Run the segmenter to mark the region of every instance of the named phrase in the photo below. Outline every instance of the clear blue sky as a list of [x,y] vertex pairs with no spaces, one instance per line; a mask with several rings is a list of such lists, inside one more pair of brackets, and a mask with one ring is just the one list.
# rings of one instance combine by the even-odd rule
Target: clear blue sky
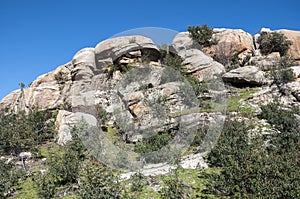
[[18,83],[23,82],[27,85],[40,75],[46,73],[71,60],[74,54],[79,50],[85,47],[93,47],[99,42],[116,34],[130,29],[144,27],[160,27],[172,29],[178,31],[186,31],[187,25],[198,25],[207,24],[212,27],[240,28],[253,34],[259,31],[261,27],[268,27],[272,29],[279,29],[283,28],[296,30],[300,30],[299,0],[285,0],[280,1],[262,0],[240,1],[236,0],[228,1],[223,0],[205,1],[198,0],[170,1],[156,0],[146,1],[140,0],[136,1],[92,0],[0,0],[0,68],[1,72],[0,85],[0,99],[13,90],[18,88]]

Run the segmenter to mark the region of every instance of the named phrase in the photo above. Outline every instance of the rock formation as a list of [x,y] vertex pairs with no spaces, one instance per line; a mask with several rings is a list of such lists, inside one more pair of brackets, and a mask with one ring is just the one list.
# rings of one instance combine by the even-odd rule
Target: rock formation
[[241,87],[245,85],[248,86],[261,86],[267,83],[266,76],[265,78],[265,73],[257,68],[256,66],[245,66],[230,71],[226,73],[222,76],[224,81],[232,84],[236,86],[240,86]]
[[204,51],[211,56],[224,56],[228,57],[236,55],[235,54],[241,57],[251,54],[251,52],[255,49],[253,41],[252,35],[240,29],[231,29],[219,28],[215,28],[214,30],[213,28],[214,34],[214,38],[218,40],[218,44],[210,47],[205,48]]
[[[176,129],[183,125],[196,131],[213,124],[220,120],[221,116],[215,113],[195,113],[195,109],[199,108],[198,99],[204,97],[196,96],[191,85],[184,76],[188,75],[197,79],[199,83],[209,83],[206,99],[220,98],[227,91],[223,85],[215,90],[211,82],[218,83],[222,77],[224,82],[239,87],[267,86],[270,80],[267,74],[281,56],[275,52],[266,56],[261,55],[255,44],[255,39],[258,35],[254,37],[242,30],[222,29],[214,29],[214,37],[219,41],[218,45],[202,49],[192,40],[187,32],[177,34],[169,48],[171,54],[180,57],[183,61],[180,70],[165,66],[161,62],[163,55],[151,39],[141,36],[127,36],[109,39],[101,42],[94,48],[85,48],[76,53],[71,61],[46,74],[40,76],[27,88],[23,88],[12,92],[0,102],[0,109],[14,111],[24,110],[29,111],[35,108],[44,109],[59,110],[56,123],[58,131],[57,143],[63,145],[72,139],[71,132],[72,128],[82,119],[92,126],[96,126],[100,124],[104,126],[118,126],[128,142],[137,142],[145,136],[142,132],[158,131]],[[227,71],[223,65],[212,58],[220,55],[228,57],[236,55],[241,59],[250,56],[249,61],[244,63],[245,66]],[[290,106],[300,103],[299,80],[286,84],[284,88],[290,96],[281,97]],[[299,31],[277,30],[289,38],[293,43],[289,52],[292,57],[298,60],[300,59],[300,47]],[[253,106],[274,100],[269,94],[279,95],[278,88],[273,87],[255,95],[248,102]],[[299,66],[293,66],[292,69],[296,78],[299,78]],[[102,115],[99,119],[99,111],[105,115],[105,122]],[[185,74],[181,75],[179,71],[185,71]],[[189,110],[183,114],[180,110]]]

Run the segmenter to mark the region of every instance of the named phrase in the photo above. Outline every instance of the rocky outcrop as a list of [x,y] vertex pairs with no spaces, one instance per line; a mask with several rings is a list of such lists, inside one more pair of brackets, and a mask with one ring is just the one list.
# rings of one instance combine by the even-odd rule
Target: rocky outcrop
[[82,113],[78,112],[74,113],[63,110],[59,110],[56,121],[56,125],[58,133],[57,138],[57,143],[61,145],[65,145],[68,141],[72,140],[72,134],[71,132],[73,128],[74,127],[81,122],[85,122],[88,125],[93,126],[97,126],[98,122],[96,118],[89,114]]
[[289,40],[293,42],[293,43],[290,47],[288,52],[295,60],[300,61],[300,31],[288,30],[282,29],[284,30],[277,30],[275,31],[284,34],[287,38]]
[[177,34],[174,39],[172,45],[172,50],[174,53],[179,55],[184,61],[183,60],[184,65],[183,67],[188,71],[186,72],[191,73],[197,77],[199,81],[203,82],[204,81],[208,81],[213,79],[219,76],[225,72],[225,69],[223,65],[215,61],[210,57],[206,55],[201,51],[199,46],[195,45],[195,44],[187,32],[184,32]]
[[300,66],[293,66],[289,68],[293,71],[295,78],[300,78]]
[[126,36],[114,38],[109,39],[99,43],[95,48],[95,52],[97,61],[101,63],[105,60],[110,60],[114,62],[123,58],[124,56],[129,58],[133,57],[142,56],[147,57],[149,60],[154,61],[158,61],[160,57],[160,54],[158,48],[156,47],[151,39],[141,36],[136,35],[138,36]]
[[300,82],[298,81],[296,82],[291,82],[286,84],[287,88],[291,94],[299,103],[300,101]]
[[0,103],[0,110],[8,109],[13,111],[17,111],[22,110],[28,111],[34,108],[44,109],[55,109],[61,107],[63,107],[67,97],[66,94],[70,86],[71,75],[71,71],[73,67],[72,63],[68,63],[59,67],[55,70],[46,74],[40,76],[27,88],[22,88],[11,93],[3,99]]
[[274,68],[274,67],[280,58],[280,56],[279,52],[274,52],[268,55],[260,55],[262,54],[258,51],[260,50],[256,50],[255,52],[255,56],[254,56],[250,58],[250,63],[255,64],[259,69],[264,71],[268,71]]
[[255,66],[245,66],[230,71],[224,74],[222,77],[224,81],[225,82],[233,84],[231,85],[242,86],[259,86],[263,85],[267,83],[264,72],[260,70]]
[[261,111],[259,110],[261,105],[266,105],[272,103],[278,103],[283,107],[288,108],[292,108],[299,107],[300,105],[300,89],[299,91],[300,82],[291,82],[281,86],[274,85],[266,87],[262,87],[257,93],[253,94],[250,98],[246,100],[246,102],[256,109],[258,114]]
[[268,28],[262,28],[260,31],[260,33],[254,35],[254,42],[256,46],[256,49],[259,49],[259,45],[257,41],[259,37],[262,32],[277,32],[285,35],[287,39],[288,40],[292,41],[292,44],[289,49],[288,54],[291,55],[292,58],[299,62],[300,60],[300,31],[288,30],[284,29],[278,30],[272,30]]
[[242,57],[251,54],[251,52],[255,49],[254,46],[252,35],[240,29],[230,29],[220,28],[217,28],[213,29],[213,33],[214,31],[213,37],[218,40],[218,44],[210,47],[204,48],[205,53],[206,53],[213,57],[215,56],[219,57],[223,56],[227,57],[231,57],[236,54],[240,57]]

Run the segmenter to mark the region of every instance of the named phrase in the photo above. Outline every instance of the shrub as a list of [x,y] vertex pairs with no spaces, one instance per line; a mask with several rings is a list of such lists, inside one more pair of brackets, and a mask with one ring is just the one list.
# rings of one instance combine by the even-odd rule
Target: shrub
[[213,45],[215,45],[219,42],[216,39],[212,38],[213,34],[213,29],[208,26],[206,24],[202,26],[190,26],[188,27],[188,31],[190,35],[190,37],[202,47],[209,47]]
[[270,32],[272,33],[266,32],[262,32],[258,39],[259,48],[262,54],[265,55],[269,54],[273,52],[279,52],[281,56],[282,56],[286,55],[289,48],[292,44],[293,43],[289,40],[287,40],[287,38],[284,34],[275,32]]
[[184,182],[179,178],[178,174],[179,170],[179,166],[177,164],[177,167],[173,170],[171,171],[171,175],[167,177],[164,181],[165,186],[163,188],[162,186],[161,192],[160,194],[162,199],[185,199],[190,198],[190,191],[188,186],[184,184]]
[[148,153],[148,152],[160,150],[162,147],[166,146],[171,139],[171,135],[167,132],[159,132],[159,133],[153,136],[143,139],[143,141],[136,144],[134,148],[135,152],[142,153]]
[[295,77],[292,70],[287,68],[295,64],[294,58],[293,60],[292,58],[287,56],[283,56],[275,63],[273,68],[271,71],[271,75],[273,78],[273,83],[276,83],[274,84],[279,85],[287,83],[295,80]]
[[109,65],[107,72],[107,78],[110,79],[113,77],[114,72],[118,70],[122,73],[126,73],[127,72],[133,68],[131,65],[125,64],[114,64],[110,66]]
[[142,155],[146,162],[151,163],[158,163],[163,162],[169,160],[169,161],[173,161],[179,155],[180,151],[171,150],[169,146],[169,141],[171,141],[173,134],[173,132],[169,132],[165,131],[166,132],[159,132],[156,134],[152,136],[145,138],[144,138],[142,142],[137,142],[134,147],[134,151],[138,153],[143,154]]
[[131,182],[130,189],[130,198],[137,198],[135,199],[141,198],[141,194],[146,187],[147,185],[147,180],[146,182],[145,177],[142,173],[138,172],[139,173],[136,173],[130,177],[130,184]]
[[67,80],[66,73],[65,73],[61,71],[60,71],[54,75],[55,80],[59,83],[57,84],[62,84],[66,82]]
[[35,109],[26,115],[24,111],[21,111],[18,113],[7,114],[0,118],[0,152],[6,154],[12,153],[17,154],[23,151],[28,150],[32,150],[38,145],[54,137],[55,133],[55,122],[54,118],[57,116],[53,112],[49,111],[39,111]]
[[108,119],[108,114],[106,110],[99,104],[96,106],[97,112],[97,120],[101,122],[99,123],[105,124],[105,123]]
[[181,57],[177,55],[167,54],[166,54],[164,58],[163,56],[162,63],[164,65],[169,66],[175,69],[176,70],[181,70],[181,66],[183,65],[182,63],[183,61]]
[[82,183],[80,193],[80,198],[89,199],[94,199],[98,198],[105,199],[110,199],[112,198],[117,199],[126,198],[125,195],[123,188],[118,181],[119,181],[118,177],[111,171],[102,164],[98,162],[95,159],[91,158],[89,162],[83,166],[80,179],[81,183]]
[[290,69],[282,69],[280,70],[272,71],[271,74],[273,77],[273,82],[278,85],[285,84],[287,83],[295,80],[294,74],[292,70]]
[[6,164],[6,163],[1,160],[0,161],[0,196],[1,198],[5,198],[11,195],[13,190],[12,191],[13,184],[14,186],[17,182],[17,175],[12,169],[11,165]]
[[[277,128],[281,129],[282,133],[270,135],[265,139],[262,135],[250,136],[248,134],[250,128],[243,123],[232,121],[226,122],[224,130],[216,146],[211,152],[207,158],[211,166],[220,167],[220,174],[206,174],[208,181],[206,185],[207,188],[205,192],[214,194],[217,198],[300,198],[299,190],[300,186],[300,174],[298,171],[300,164],[299,157],[300,141],[299,128],[294,131],[293,129],[297,123],[294,117],[291,117],[292,112],[283,112],[276,106],[262,107],[263,111],[260,117],[266,119]],[[266,140],[269,143],[266,145]]]
[[77,182],[79,176],[80,166],[85,157],[84,154],[84,149],[83,145],[78,137],[74,133],[73,140],[64,147],[61,147],[61,151],[51,154],[50,155],[46,162],[48,169],[46,173],[40,176],[36,182],[36,184],[39,196],[43,198],[53,198],[57,191],[58,187]]
[[296,119],[296,117],[292,111],[284,110],[280,108],[279,104],[273,103],[275,104],[270,104],[262,106],[261,107],[262,112],[259,116],[259,118],[264,119],[266,119],[270,124],[275,126],[279,131],[284,132],[292,132],[296,133],[300,132],[300,128],[299,124]]

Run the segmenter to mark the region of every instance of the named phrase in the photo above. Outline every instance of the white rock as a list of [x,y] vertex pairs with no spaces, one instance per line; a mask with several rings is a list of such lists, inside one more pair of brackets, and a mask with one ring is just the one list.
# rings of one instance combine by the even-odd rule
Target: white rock
[[64,145],[68,142],[72,140],[72,136],[71,132],[73,127],[81,121],[85,121],[88,125],[93,126],[97,126],[97,119],[92,115],[84,113],[78,112],[74,113],[63,110],[60,110],[58,113],[56,121],[56,125],[58,130],[57,141],[58,144],[60,145]]
[[201,81],[206,81],[214,79],[217,76],[224,73],[225,69],[223,65],[217,62],[216,62],[210,57],[206,55],[200,50],[200,46],[195,45],[195,44],[192,40],[187,32],[182,32],[178,34],[177,34],[173,40],[171,49],[170,50],[182,57],[184,61],[184,65],[183,67],[190,73],[194,73],[195,76]]
[[237,85],[244,86],[260,86],[267,83],[267,81],[265,77],[265,73],[257,68],[256,66],[245,66],[230,71],[226,73],[222,76],[224,81],[230,83]]
[[300,66],[294,66],[289,68],[293,69],[292,70],[296,78],[300,78]]

